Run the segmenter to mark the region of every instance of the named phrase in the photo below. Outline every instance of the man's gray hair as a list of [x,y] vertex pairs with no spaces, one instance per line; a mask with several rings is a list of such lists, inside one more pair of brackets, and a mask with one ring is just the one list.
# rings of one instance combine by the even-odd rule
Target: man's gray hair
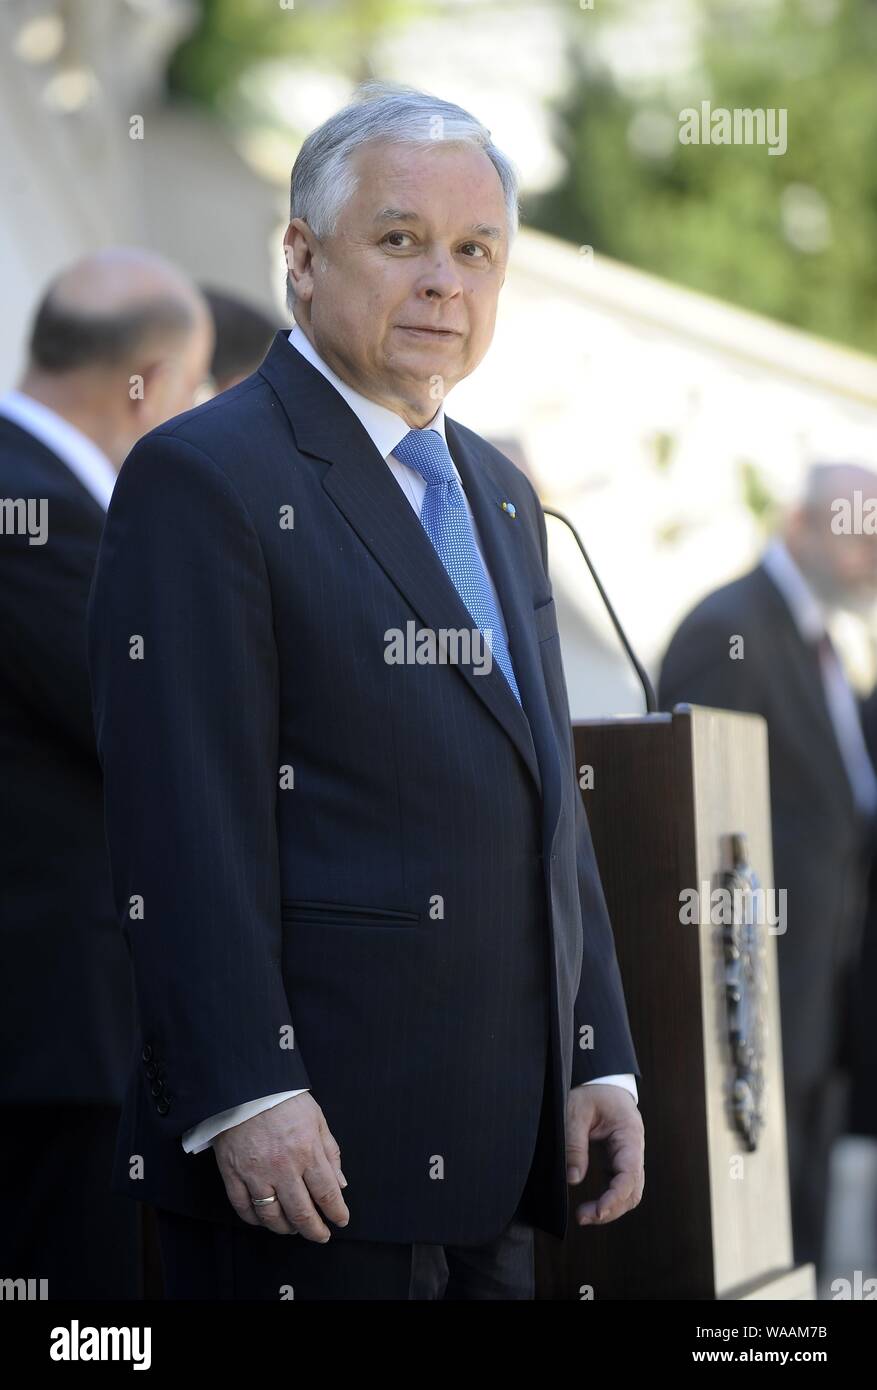
[[497,169],[505,199],[509,241],[515,236],[519,221],[519,179],[513,163],[493,144],[490,131],[466,110],[457,105],[410,86],[383,81],[369,81],[358,86],[354,99],[307,136],[296,158],[291,174],[290,217],[303,219],[320,240],[335,233],[340,212],[356,191],[358,179],[349,166],[353,152],[367,143],[382,141],[428,146],[440,141],[450,144],[469,144],[482,149]]

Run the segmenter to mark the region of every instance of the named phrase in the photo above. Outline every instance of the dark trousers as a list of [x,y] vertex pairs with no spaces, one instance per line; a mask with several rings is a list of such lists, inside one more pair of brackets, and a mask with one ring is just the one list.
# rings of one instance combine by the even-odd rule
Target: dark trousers
[[0,1277],[46,1279],[48,1299],[139,1299],[144,1296],[142,1206],[125,1196],[112,1194],[109,1189],[119,1111],[116,1107],[66,1104],[0,1106]]
[[481,1246],[453,1246],[385,1243],[332,1238],[324,1245],[296,1236],[283,1236],[240,1222],[238,1227],[228,1227],[157,1209],[156,1216],[164,1273],[165,1291],[167,1299],[248,1300],[521,1300],[534,1298],[534,1228],[515,1219],[499,1237]]

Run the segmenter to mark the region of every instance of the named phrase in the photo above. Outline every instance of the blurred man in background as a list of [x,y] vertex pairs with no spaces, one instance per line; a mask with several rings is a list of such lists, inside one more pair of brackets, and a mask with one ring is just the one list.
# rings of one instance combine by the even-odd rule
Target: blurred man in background
[[[873,1022],[874,1007],[877,1000],[877,825],[872,835],[868,896],[861,951],[853,981],[850,1024],[851,1083],[848,1133],[857,1137],[857,1173],[861,1175],[861,1185],[870,1195],[870,1226],[862,1242],[865,1249],[870,1245],[873,1257],[877,1250],[877,1034]],[[877,688],[862,705],[862,722],[866,742],[873,765],[877,766]]]
[[29,345],[29,361],[19,389],[0,398],[0,769],[3,785],[0,831],[0,927],[3,956],[0,1019],[4,1064],[0,1078],[0,1265],[4,1276],[47,1278],[49,1299],[141,1297],[138,1206],[108,1192],[118,1114],[134,1038],[129,961],[113,904],[86,658],[86,604],[107,505],[122,461],[140,435],[188,408],[209,367],[213,331],[203,298],[176,269],[145,252],[118,249],[81,259],[54,280],[37,310]]
[[787,892],[787,931],[777,936],[794,1247],[796,1260],[819,1262],[822,1250],[831,1144],[843,1128],[847,1085],[841,1067],[850,970],[860,937],[865,881],[865,844],[877,807],[877,777],[866,750],[856,700],[826,629],[831,611],[839,607],[865,612],[877,596],[877,537],[861,524],[862,500],[877,497],[877,475],[865,468],[827,464],[811,470],[805,495],[753,571],[708,596],[688,615],[671,640],[661,671],[659,694],[661,709],[683,702],[762,714],[768,725],[775,885]]
[[264,358],[280,325],[252,304],[235,295],[204,285],[201,289],[210,310],[215,330],[215,341],[210,370],[210,374],[217,394],[230,388],[257,370]]

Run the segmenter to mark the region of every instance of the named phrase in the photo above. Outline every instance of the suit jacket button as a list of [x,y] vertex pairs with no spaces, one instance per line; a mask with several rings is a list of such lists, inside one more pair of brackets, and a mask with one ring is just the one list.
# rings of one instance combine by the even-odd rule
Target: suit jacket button
[[150,1089],[153,1097],[159,1097],[164,1095],[164,1088],[163,1084],[157,1081],[153,1081]]
[[152,1060],[153,1052],[151,1045],[147,1044],[143,1048],[141,1056],[144,1062],[148,1062]]
[[158,1073],[157,1065],[153,1062],[151,1062],[145,1067],[146,1075],[149,1079],[155,1078]]
[[164,1096],[156,1102],[156,1108],[159,1115],[163,1116],[167,1114],[169,1110],[169,1104],[166,1098]]

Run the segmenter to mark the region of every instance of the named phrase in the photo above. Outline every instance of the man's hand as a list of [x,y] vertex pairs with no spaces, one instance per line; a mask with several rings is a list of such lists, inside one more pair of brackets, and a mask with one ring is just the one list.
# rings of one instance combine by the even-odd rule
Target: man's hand
[[589,1145],[591,1141],[605,1141],[613,1173],[609,1187],[597,1199],[583,1203],[576,1210],[576,1220],[580,1225],[595,1224],[604,1225],[616,1219],[639,1204],[644,1188],[644,1132],[640,1113],[632,1095],[622,1087],[612,1084],[588,1084],[572,1088],[568,1097],[566,1156],[568,1182],[572,1187],[583,1181],[589,1167]]
[[[303,1092],[219,1134],[212,1145],[231,1205],[244,1222],[286,1235],[299,1234],[312,1241],[327,1243],[331,1233],[319,1215],[317,1208],[336,1226],[347,1226],[350,1217],[340,1189],[347,1184],[340,1167],[340,1150],[327,1125],[321,1109],[308,1092]],[[278,1201],[254,1207],[251,1200],[276,1194]]]

